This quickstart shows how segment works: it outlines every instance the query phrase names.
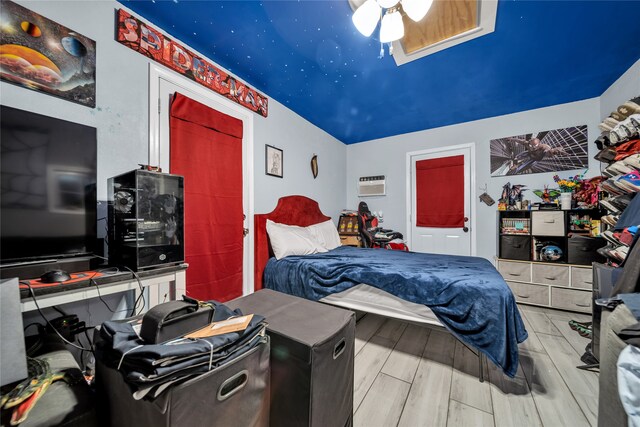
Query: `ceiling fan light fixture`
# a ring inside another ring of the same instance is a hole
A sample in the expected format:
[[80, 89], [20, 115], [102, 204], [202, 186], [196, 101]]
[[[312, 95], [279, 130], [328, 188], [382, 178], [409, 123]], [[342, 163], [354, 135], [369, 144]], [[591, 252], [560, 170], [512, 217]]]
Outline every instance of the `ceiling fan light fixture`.
[[387, 11], [382, 19], [380, 31], [380, 43], [389, 43], [401, 39], [404, 35], [404, 26], [402, 21], [402, 17], [397, 8], [387, 10]]
[[352, 16], [352, 20], [358, 31], [366, 37], [371, 36], [377, 25], [380, 15], [380, 7], [376, 1], [377, 0], [368, 0], [356, 10]]
[[418, 22], [424, 18], [431, 7], [433, 3], [433, 0], [402, 0], [402, 6], [404, 11], [409, 18], [416, 22]]
[[378, 5], [382, 8], [387, 9], [392, 7], [399, 3], [399, 0], [377, 0]]

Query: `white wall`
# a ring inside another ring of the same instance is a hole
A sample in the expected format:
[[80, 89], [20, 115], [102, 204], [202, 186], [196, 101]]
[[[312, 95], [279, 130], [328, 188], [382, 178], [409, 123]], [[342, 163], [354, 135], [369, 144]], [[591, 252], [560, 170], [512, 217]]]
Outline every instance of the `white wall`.
[[[406, 234], [406, 153], [419, 150], [474, 142], [476, 146], [476, 183], [477, 197], [481, 194], [480, 188], [487, 184], [489, 193], [496, 201], [500, 197], [502, 186], [506, 183], [527, 185], [529, 189], [542, 189], [544, 184], [553, 184], [552, 173], [491, 178], [490, 173], [489, 141], [496, 138], [579, 125], [587, 125], [589, 138], [589, 169], [588, 176], [599, 175], [599, 163], [592, 158], [597, 151], [592, 141], [598, 133], [597, 126], [600, 120], [599, 97], [588, 100], [534, 110], [397, 136], [351, 145], [347, 149], [347, 205], [355, 210], [359, 201], [356, 185], [358, 177], [372, 175], [387, 175], [387, 196], [362, 198], [373, 212], [382, 210], [384, 214], [384, 227], [398, 230]], [[476, 227], [477, 255], [492, 260], [496, 255], [496, 222], [497, 203], [490, 208], [476, 198]], [[526, 191], [523, 198], [535, 201], [541, 201], [530, 191]], [[583, 170], [559, 172], [560, 176], [567, 177]]]
[[[7, 83], [0, 83], [0, 100], [2, 104], [96, 127], [98, 142], [98, 199], [105, 201], [107, 196], [106, 183], [109, 177], [137, 168], [139, 163], [148, 163], [149, 142], [148, 123], [148, 58], [114, 41], [114, 12], [123, 5], [113, 1], [17, 1], [21, 5], [95, 40], [97, 44], [97, 61], [96, 108], [93, 109]], [[255, 213], [270, 212], [281, 195], [302, 194], [316, 199], [325, 213], [335, 218], [345, 201], [346, 146], [274, 100], [269, 99], [269, 116], [265, 118], [256, 114], [254, 121]], [[265, 143], [284, 149], [284, 178], [280, 179], [265, 175], [264, 170]], [[320, 170], [318, 178], [314, 181], [308, 164], [314, 152], [318, 155]]]
[[601, 119], [604, 119], [620, 105], [634, 97], [640, 96], [640, 59], [633, 65], [600, 96], [600, 113]]

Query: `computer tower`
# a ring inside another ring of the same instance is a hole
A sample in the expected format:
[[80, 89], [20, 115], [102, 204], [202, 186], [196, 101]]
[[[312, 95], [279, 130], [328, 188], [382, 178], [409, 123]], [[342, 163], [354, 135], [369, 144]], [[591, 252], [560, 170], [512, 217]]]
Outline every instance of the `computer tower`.
[[184, 262], [184, 178], [181, 176], [143, 170], [134, 170], [108, 180], [108, 232], [109, 264], [113, 266], [124, 266], [136, 271]]

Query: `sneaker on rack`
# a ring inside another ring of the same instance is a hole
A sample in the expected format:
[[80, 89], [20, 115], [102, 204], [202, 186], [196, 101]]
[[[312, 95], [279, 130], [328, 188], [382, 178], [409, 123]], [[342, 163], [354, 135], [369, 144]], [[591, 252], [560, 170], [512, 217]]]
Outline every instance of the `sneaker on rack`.
[[626, 259], [627, 255], [628, 255], [629, 247], [625, 245], [622, 245], [610, 251], [610, 252], [613, 257], [619, 261], [622, 262]]
[[616, 224], [618, 220], [619, 216], [610, 214], [602, 217], [601, 216], [601, 221], [610, 226], [615, 227]]
[[617, 206], [623, 211], [627, 208], [630, 203], [632, 199], [632, 197], [628, 195], [622, 195], [616, 197], [612, 200], [613, 204]]
[[616, 182], [628, 188], [632, 192], [636, 192], [640, 191], [640, 171], [634, 171], [619, 178]]
[[633, 139], [633, 138], [637, 137], [640, 132], [640, 114], [633, 114], [630, 116], [622, 122], [621, 122], [619, 126], [624, 127], [629, 135], [629, 139]]
[[607, 147], [611, 145], [609, 139], [609, 132], [611, 131], [603, 131], [600, 136], [596, 139], [595, 143], [601, 151], [604, 147]]
[[613, 130], [615, 126], [619, 124], [620, 122], [621, 121], [611, 117], [607, 117], [598, 125], [599, 129], [603, 132], [609, 132]]
[[640, 154], [632, 154], [624, 159], [623, 162], [628, 166], [633, 168], [637, 170], [640, 170]]
[[628, 116], [623, 114], [618, 111], [614, 111], [608, 116], [620, 122], [626, 119]]
[[629, 173], [635, 170], [622, 161], [617, 161], [607, 167], [604, 171], [603, 175], [610, 177], [621, 174], [624, 175]]
[[613, 182], [613, 184], [618, 188], [619, 188], [622, 194], [627, 194], [636, 192], [637, 190], [630, 186], [626, 181], [622, 180], [622, 178], [627, 175], [622, 175], [612, 178]]
[[639, 98], [635, 98], [623, 104], [618, 107], [617, 112], [623, 115], [628, 117], [635, 113], [640, 113], [640, 96]]
[[626, 193], [626, 190], [623, 191], [620, 187], [615, 185], [616, 180], [618, 176], [616, 176], [601, 183], [601, 189], [602, 189], [615, 196], [620, 195]]
[[617, 152], [614, 148], [606, 146], [599, 152], [594, 156], [595, 159], [605, 163], [610, 163], [614, 161], [617, 154]]
[[618, 259], [613, 255], [612, 251], [617, 247], [611, 243], [608, 243], [607, 245], [597, 249], [597, 252], [604, 257], [612, 259]]
[[640, 133], [640, 113], [635, 113], [637, 114], [633, 114], [626, 119], [626, 121], [629, 121], [630, 125], [634, 127], [636, 130], [636, 134]]
[[633, 226], [626, 228], [620, 232], [614, 232], [613, 237], [622, 244], [630, 247], [638, 230], [638, 226]]
[[611, 212], [617, 214], [621, 213], [620, 209], [616, 206], [611, 203], [611, 199], [604, 199], [600, 200], [601, 207], [602, 206]]
[[616, 237], [614, 231], [610, 230], [608, 230], [604, 232], [600, 235], [603, 237], [609, 242], [614, 245], [620, 245], [621, 243]]
[[623, 122], [615, 126], [609, 134], [609, 138], [611, 142], [611, 144], [616, 145], [623, 143], [629, 140], [633, 136], [634, 132]]

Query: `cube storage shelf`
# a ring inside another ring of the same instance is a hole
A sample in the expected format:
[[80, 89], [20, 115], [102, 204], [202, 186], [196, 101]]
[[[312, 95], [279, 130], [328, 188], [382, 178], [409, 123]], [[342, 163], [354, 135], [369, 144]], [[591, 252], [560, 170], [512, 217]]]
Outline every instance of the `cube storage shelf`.
[[[499, 211], [498, 216], [499, 235], [498, 240], [498, 255], [501, 259], [525, 261], [544, 261], [556, 263], [564, 263], [580, 265], [589, 265], [593, 262], [602, 262], [602, 257], [597, 253], [597, 249], [605, 245], [606, 241], [602, 237], [591, 237], [591, 220], [599, 220], [601, 216], [601, 211], [597, 209], [587, 210], [569, 210], [565, 211], [551, 210], [529, 211]], [[557, 260], [542, 259], [540, 251], [543, 247], [552, 245], [560, 248]]]
[[[599, 220], [602, 214], [599, 209], [579, 210], [499, 211], [498, 218], [499, 233], [498, 238], [498, 269], [511, 289], [517, 301], [521, 303], [586, 313], [591, 313], [593, 278], [591, 266], [593, 262], [601, 262], [602, 258], [596, 251], [607, 243], [602, 237], [591, 237], [591, 220]], [[557, 246], [560, 250], [557, 261], [542, 260], [540, 252], [546, 246]]]

